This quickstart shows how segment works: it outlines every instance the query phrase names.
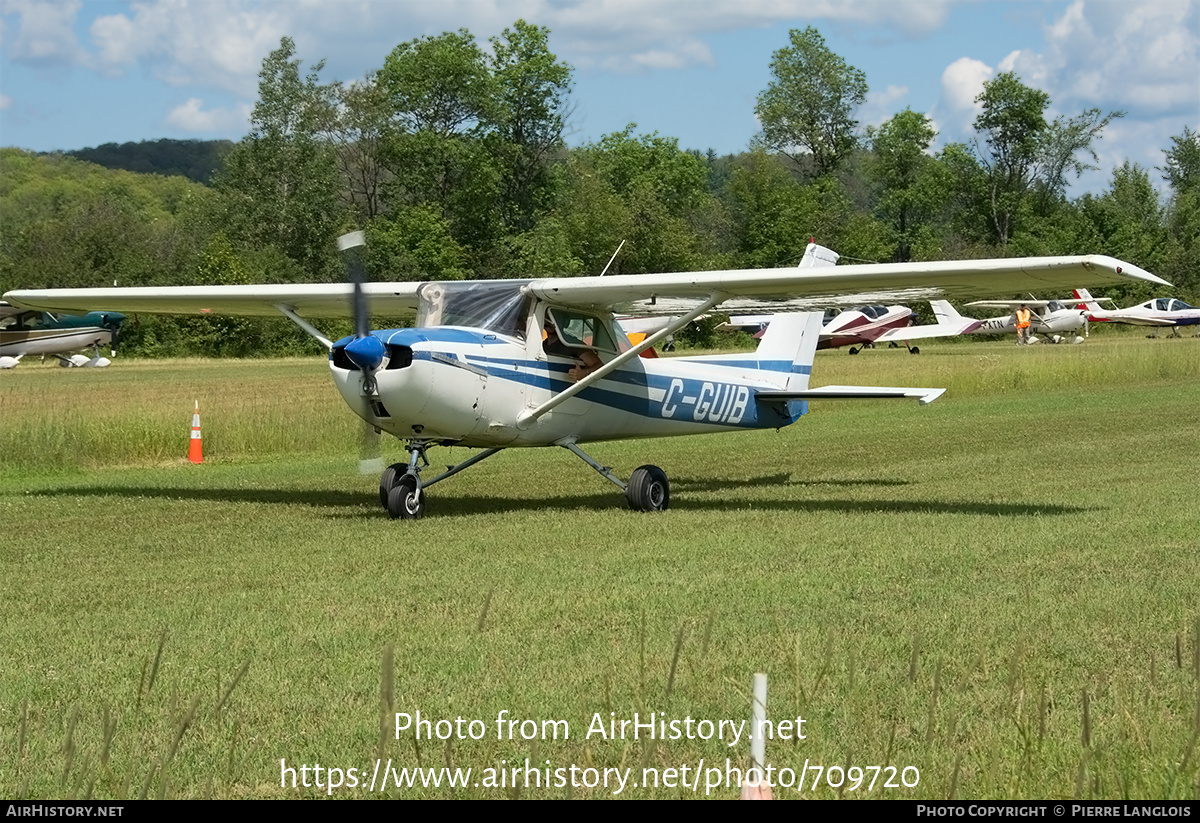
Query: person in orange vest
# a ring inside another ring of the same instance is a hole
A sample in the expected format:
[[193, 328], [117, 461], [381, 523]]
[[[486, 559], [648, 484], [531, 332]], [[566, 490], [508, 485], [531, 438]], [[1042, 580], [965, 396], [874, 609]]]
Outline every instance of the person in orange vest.
[[1015, 314], [1018, 339], [1017, 344], [1029, 344], [1030, 340], [1031, 318], [1032, 312], [1026, 305], [1022, 304]]

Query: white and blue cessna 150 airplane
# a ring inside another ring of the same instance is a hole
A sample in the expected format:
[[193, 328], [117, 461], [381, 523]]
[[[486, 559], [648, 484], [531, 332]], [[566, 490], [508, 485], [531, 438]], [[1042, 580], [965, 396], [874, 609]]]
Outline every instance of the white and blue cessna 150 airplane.
[[[806, 414], [808, 399], [912, 397], [928, 404], [943, 389], [853, 386], [808, 386], [821, 327], [822, 311], [778, 315], [753, 353], [648, 359], [639, 355], [702, 314], [747, 298], [759, 309], [807, 297], [816, 305], [1059, 289], [1142, 280], [1160, 284], [1164, 281], [1132, 265], [1104, 256], [1008, 259], [492, 281], [362, 284], [357, 255], [363, 236], [358, 231], [338, 241], [351, 260], [352, 284], [331, 284], [9, 291], [5, 298], [15, 304], [62, 312], [87, 307], [134, 313], [261, 315], [283, 313], [328, 347], [333, 382], [350, 408], [373, 428], [405, 440], [410, 459], [383, 470], [379, 498], [393, 518], [418, 518], [426, 511], [426, 488], [508, 447], [559, 446], [568, 449], [625, 492], [630, 508], [648, 511], [666, 510], [670, 499], [668, 478], [658, 466], [641, 466], [624, 482], [580, 449], [587, 442], [782, 427]], [[669, 324], [632, 346], [614, 322], [613, 311], [672, 314]], [[434, 445], [457, 445], [484, 450], [431, 478], [423, 477], [427, 450]], [[357, 334], [332, 343], [307, 319], [354, 316]], [[373, 311], [390, 317], [416, 311], [416, 327], [373, 331], [367, 329], [367, 299]]]

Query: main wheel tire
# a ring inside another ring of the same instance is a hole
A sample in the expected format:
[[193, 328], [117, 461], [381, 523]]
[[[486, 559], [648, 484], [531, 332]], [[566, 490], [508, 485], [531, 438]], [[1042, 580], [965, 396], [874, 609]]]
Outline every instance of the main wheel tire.
[[423, 492], [418, 495], [418, 485], [417, 478], [411, 474], [405, 474], [398, 478], [388, 495], [387, 508], [392, 519], [418, 519], [423, 516], [425, 509], [425, 496]]
[[920, 351], [919, 347], [915, 346], [914, 346], [910, 348], [910, 354], [915, 355], [919, 355]]
[[647, 465], [638, 468], [633, 472], [626, 491], [628, 503], [631, 509], [650, 512], [666, 510], [669, 505], [669, 484], [666, 474], [657, 466]]
[[407, 463], [395, 463], [386, 468], [382, 473], [379, 486], [379, 495], [380, 503], [384, 508], [388, 508], [388, 497], [391, 490], [395, 485], [398, 479], [407, 471], [408, 467]]

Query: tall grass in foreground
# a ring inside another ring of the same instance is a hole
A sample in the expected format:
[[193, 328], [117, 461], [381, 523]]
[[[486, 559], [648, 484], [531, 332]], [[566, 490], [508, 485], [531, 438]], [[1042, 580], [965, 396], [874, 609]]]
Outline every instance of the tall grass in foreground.
[[[773, 719], [804, 715], [810, 740], [767, 743], [768, 763], [800, 773], [805, 763], [842, 768], [843, 774], [804, 789], [777, 785], [776, 798], [891, 798], [1200, 799], [1200, 622], [1198, 618], [1187, 637], [1175, 635], [1175, 655], [1157, 656], [1170, 637], [1147, 654], [1141, 677], [1118, 683], [1103, 677], [1060, 690], [1045, 680], [1035, 651], [1019, 644], [1004, 658], [977, 657], [956, 663], [926, 647], [921, 633], [903, 637], [888, 656], [864, 657], [855, 638], [829, 634], [818, 655], [797, 640], [791, 649], [780, 645], [764, 667], [782, 674], [770, 683]], [[2, 705], [8, 733], [0, 749], [0, 792], [10, 799], [321, 797], [607, 797], [612, 792], [601, 787], [416, 787], [382, 783], [374, 793], [365, 790], [375, 757], [402, 766], [469, 768], [480, 778], [483, 768], [525, 763], [633, 770], [627, 797], [736, 797], [737, 786], [696, 790], [641, 785], [643, 770], [692, 765], [748, 767], [744, 748], [629, 740], [520, 741], [419, 739], [414, 730], [394, 734], [398, 692], [393, 644], [384, 647], [378, 682], [378, 729], [373, 743], [359, 722], [354, 755], [314, 755], [326, 768], [359, 769], [363, 785], [330, 787], [280, 785], [278, 752], [259, 736], [262, 719], [235, 693], [254, 661], [193, 674], [209, 686], [164, 682], [164, 664], [189, 652], [167, 647], [170, 631], [162, 630], [153, 653], [145, 649], [136, 681], [122, 684], [128, 696], [120, 708], [100, 699], [42, 712], [27, 702]], [[674, 641], [646, 650], [644, 614], [639, 627], [637, 665], [606, 673], [598, 709], [605, 721], [614, 710], [619, 721], [654, 711], [675, 718], [706, 716], [705, 693], [720, 692], [728, 705], [749, 709], [746, 685], [729, 680], [709, 688], [672, 693], [678, 666], [691, 670], [691, 682], [714, 669], [708, 659], [721, 644], [722, 628], [712, 621], [682, 621]], [[918, 769], [919, 785], [885, 787], [887, 767]], [[568, 721], [579, 731], [590, 725], [585, 715]], [[872, 780], [870, 767], [882, 767], [884, 777]], [[868, 769], [855, 780], [851, 767]]]

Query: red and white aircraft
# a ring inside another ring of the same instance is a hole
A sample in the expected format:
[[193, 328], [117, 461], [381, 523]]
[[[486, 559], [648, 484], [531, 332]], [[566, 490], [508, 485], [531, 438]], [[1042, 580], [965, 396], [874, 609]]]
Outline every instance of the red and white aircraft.
[[[843, 311], [831, 310], [827, 312], [818, 345], [819, 350], [851, 346], [850, 353], [857, 354], [859, 350], [853, 347], [873, 346], [877, 342], [886, 342], [896, 338], [891, 335], [909, 327], [913, 316], [912, 309], [902, 305], [867, 305]], [[732, 315], [725, 327], [746, 330], [758, 339], [776, 315]]]
[[[919, 348], [908, 345], [910, 341], [937, 337], [954, 336], [972, 331], [981, 323], [969, 318], [918, 326], [911, 325], [915, 313], [908, 307], [901, 305], [865, 305], [851, 310], [827, 310], [817, 349], [835, 348], [850, 345], [850, 354], [857, 354], [863, 347], [873, 347], [878, 342], [903, 343], [912, 354], [919, 354]], [[836, 265], [840, 255], [811, 241], [798, 268], [824, 268]], [[760, 337], [775, 315], [732, 315], [726, 327], [739, 328], [753, 333], [756, 338]]]
[[1073, 295], [1080, 300], [1079, 308], [1085, 310], [1090, 320], [1102, 322], [1116, 322], [1137, 325], [1172, 327], [1172, 336], [1179, 336], [1178, 326], [1200, 325], [1200, 308], [1192, 306], [1181, 300], [1170, 298], [1157, 298], [1148, 300], [1138, 305], [1124, 309], [1104, 310], [1099, 307], [1099, 301], [1114, 302], [1109, 298], [1093, 298], [1087, 289], [1076, 288]]

